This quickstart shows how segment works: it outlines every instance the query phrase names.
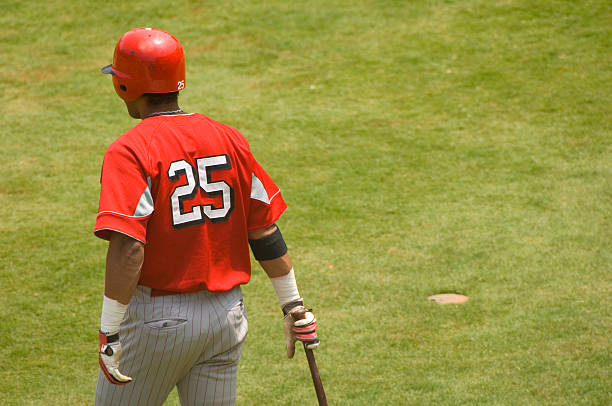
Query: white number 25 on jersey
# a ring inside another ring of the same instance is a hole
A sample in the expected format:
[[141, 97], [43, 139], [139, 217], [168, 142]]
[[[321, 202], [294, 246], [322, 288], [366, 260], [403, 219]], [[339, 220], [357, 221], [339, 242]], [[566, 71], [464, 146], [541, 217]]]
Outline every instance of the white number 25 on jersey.
[[[174, 182], [179, 181], [182, 173], [186, 176], [187, 184], [176, 187], [170, 198], [172, 212], [173, 226], [179, 228], [205, 223], [205, 217], [214, 223], [226, 221], [230, 216], [234, 203], [234, 193], [232, 188], [224, 181], [211, 182], [211, 172], [216, 170], [231, 169], [231, 164], [228, 155], [219, 155], [215, 156], [196, 158], [196, 168], [183, 159], [171, 163], [168, 170], [168, 178]], [[184, 207], [185, 202], [194, 198], [198, 191], [198, 185], [209, 196], [221, 196], [223, 203], [222, 207], [215, 207], [211, 205], [195, 205], [190, 212], [185, 212]]]

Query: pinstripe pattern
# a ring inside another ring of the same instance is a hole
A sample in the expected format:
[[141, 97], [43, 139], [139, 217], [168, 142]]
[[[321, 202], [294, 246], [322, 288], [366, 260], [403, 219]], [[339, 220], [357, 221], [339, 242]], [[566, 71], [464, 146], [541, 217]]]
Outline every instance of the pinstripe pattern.
[[182, 405], [235, 405], [236, 373], [241, 353], [241, 347], [247, 333], [247, 320], [240, 287], [221, 293], [202, 291], [195, 293], [156, 297], [150, 297], [150, 289], [139, 286], [131, 301], [120, 329], [120, 338], [123, 349], [120, 371], [134, 378], [133, 382], [124, 386], [111, 385], [100, 371], [96, 393], [96, 405], [161, 405], [176, 385]]

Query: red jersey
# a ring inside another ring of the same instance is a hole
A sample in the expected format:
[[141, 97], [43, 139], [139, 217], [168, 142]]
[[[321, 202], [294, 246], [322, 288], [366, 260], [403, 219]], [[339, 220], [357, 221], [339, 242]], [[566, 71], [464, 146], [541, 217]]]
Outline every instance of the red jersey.
[[145, 256], [139, 283], [152, 288], [154, 294], [183, 293], [206, 289], [212, 291], [226, 291], [235, 286], [249, 282], [251, 269], [247, 231], [264, 228], [273, 224], [282, 214], [287, 207], [277, 186], [253, 157], [246, 139], [234, 128], [217, 122], [201, 114], [193, 114], [158, 116], [146, 118], [111, 144], [105, 155], [102, 169], [100, 203], [94, 232], [99, 238], [110, 239], [110, 230], [119, 232], [145, 243]]

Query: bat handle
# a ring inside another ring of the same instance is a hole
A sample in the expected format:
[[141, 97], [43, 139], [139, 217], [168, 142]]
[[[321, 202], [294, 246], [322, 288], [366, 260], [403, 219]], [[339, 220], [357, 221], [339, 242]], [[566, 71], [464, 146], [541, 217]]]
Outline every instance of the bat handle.
[[303, 341], [304, 348], [308, 362], [310, 370], [318, 400], [319, 406], [328, 406], [327, 400], [323, 386], [316, 363], [314, 354], [312, 350], [306, 347], [307, 343]]

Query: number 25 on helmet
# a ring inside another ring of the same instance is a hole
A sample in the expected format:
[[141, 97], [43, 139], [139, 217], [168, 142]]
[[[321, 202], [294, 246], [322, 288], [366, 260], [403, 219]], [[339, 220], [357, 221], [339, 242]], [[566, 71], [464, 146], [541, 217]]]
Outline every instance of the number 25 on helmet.
[[172, 35], [162, 30], [147, 27], [134, 29], [127, 32], [120, 38], [115, 48], [113, 63], [102, 68], [103, 73], [112, 74], [115, 90], [119, 97], [128, 102], [133, 101], [145, 93], [167, 93], [181, 91], [185, 86], [185, 62], [183, 49], [179, 41]]

